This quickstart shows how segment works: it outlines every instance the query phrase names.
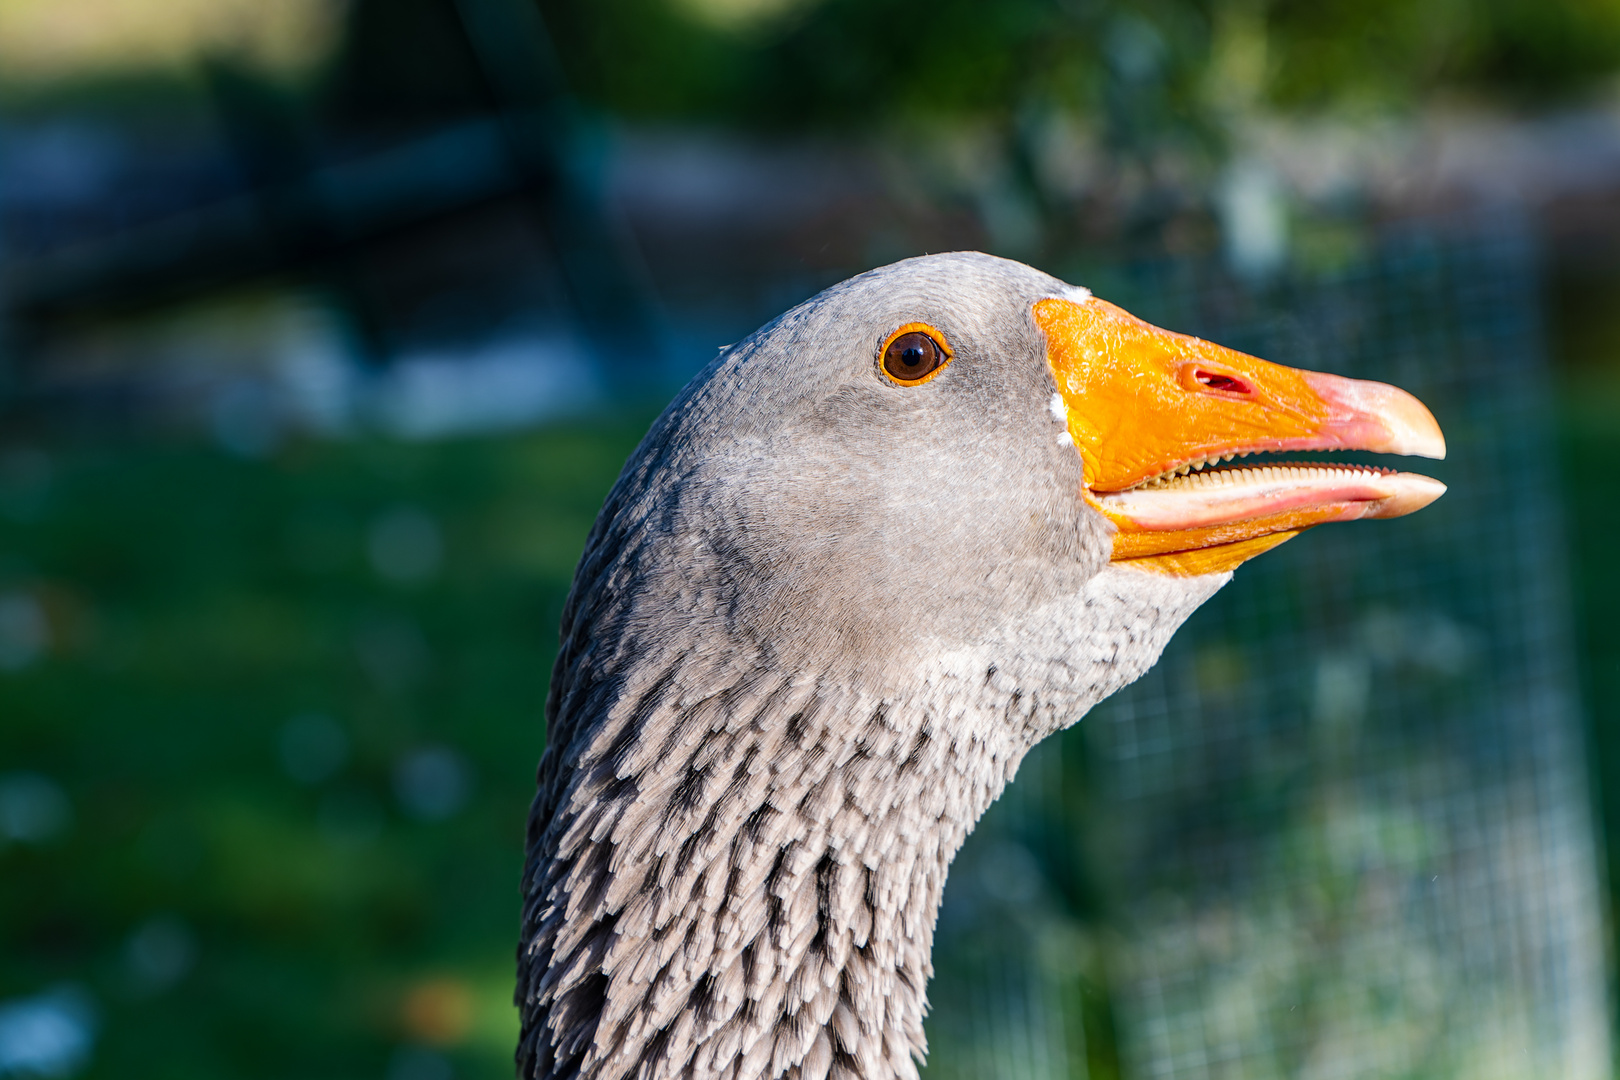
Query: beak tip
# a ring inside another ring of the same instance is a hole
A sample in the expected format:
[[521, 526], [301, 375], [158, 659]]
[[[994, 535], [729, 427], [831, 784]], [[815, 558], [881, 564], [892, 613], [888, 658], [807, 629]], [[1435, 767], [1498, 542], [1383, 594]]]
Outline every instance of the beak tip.
[[1384, 519], [1406, 516], [1424, 508], [1436, 501], [1447, 491], [1447, 486], [1438, 480], [1420, 474], [1400, 473], [1386, 478], [1393, 488], [1388, 496], [1367, 505], [1370, 511], [1366, 517]]
[[1392, 440], [1389, 452], [1406, 456], [1414, 456], [1437, 460], [1444, 460], [1447, 454], [1446, 444], [1437, 424], [1429, 417], [1430, 430], [1398, 432]]
[[1413, 395], [1393, 387], [1380, 387], [1382, 400], [1374, 412], [1387, 431], [1386, 446], [1378, 448], [1387, 453], [1441, 460], [1446, 457], [1447, 449], [1443, 432], [1430, 410]]
[[1360, 448], [1382, 453], [1440, 459], [1446, 457], [1446, 444], [1441, 428], [1432, 413], [1418, 398], [1406, 391], [1388, 384], [1317, 373], [1307, 373], [1306, 380], [1322, 399], [1348, 416], [1346, 430], [1358, 432], [1354, 437], [1372, 436]]

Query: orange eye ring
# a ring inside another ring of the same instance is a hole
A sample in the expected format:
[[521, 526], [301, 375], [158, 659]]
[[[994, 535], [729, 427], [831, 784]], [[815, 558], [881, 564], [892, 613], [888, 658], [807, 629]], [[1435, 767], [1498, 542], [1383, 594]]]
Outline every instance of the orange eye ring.
[[877, 352], [878, 366], [888, 380], [902, 387], [912, 387], [922, 385], [937, 376], [953, 359], [954, 353], [939, 330], [925, 323], [911, 322], [902, 325], [890, 333]]

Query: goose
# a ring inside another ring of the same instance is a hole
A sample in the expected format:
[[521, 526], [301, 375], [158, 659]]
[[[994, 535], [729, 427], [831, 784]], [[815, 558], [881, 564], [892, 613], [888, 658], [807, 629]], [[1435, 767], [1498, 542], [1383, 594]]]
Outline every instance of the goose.
[[1254, 452], [1353, 450], [1443, 458], [1446, 445], [1434, 417], [1415, 397], [1388, 385], [1296, 370], [1150, 325], [1098, 297], [1022, 264], [975, 252], [906, 259], [833, 286], [720, 353], [667, 407], [627, 463], [589, 535], [561, 621], [561, 641], [545, 709], [548, 732], [528, 827], [518, 965], [519, 1076], [534, 1080], [915, 1080], [926, 1052], [924, 1021], [933, 929], [948, 868], [963, 840], [1036, 742], [1069, 725], [1155, 663], [1169, 636], [1247, 560], [1321, 522], [1401, 516], [1434, 501], [1445, 487], [1423, 475], [1352, 465], [1231, 462]]

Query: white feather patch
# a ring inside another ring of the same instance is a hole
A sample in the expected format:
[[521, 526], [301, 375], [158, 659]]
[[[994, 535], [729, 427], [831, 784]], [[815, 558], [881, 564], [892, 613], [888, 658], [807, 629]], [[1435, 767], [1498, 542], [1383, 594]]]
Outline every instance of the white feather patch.
[[1094, 298], [1089, 288], [1063, 283], [1060, 291], [1056, 294], [1055, 298], [1064, 299], [1079, 304], [1087, 303]]

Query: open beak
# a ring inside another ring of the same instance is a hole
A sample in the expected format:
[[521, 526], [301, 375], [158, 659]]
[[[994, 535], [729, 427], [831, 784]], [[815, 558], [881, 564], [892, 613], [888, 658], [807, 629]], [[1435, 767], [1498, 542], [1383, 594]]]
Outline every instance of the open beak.
[[1115, 523], [1113, 560], [1178, 575], [1224, 572], [1318, 523], [1405, 515], [1427, 505], [1446, 491], [1444, 485], [1426, 476], [1371, 467], [1310, 463], [1225, 464], [1254, 452], [1350, 450], [1444, 458], [1445, 440], [1431, 413], [1414, 396], [1389, 385], [1293, 369], [1150, 325], [1106, 301], [1046, 298], [1034, 304], [1071, 437], [1084, 462], [1087, 501]]

